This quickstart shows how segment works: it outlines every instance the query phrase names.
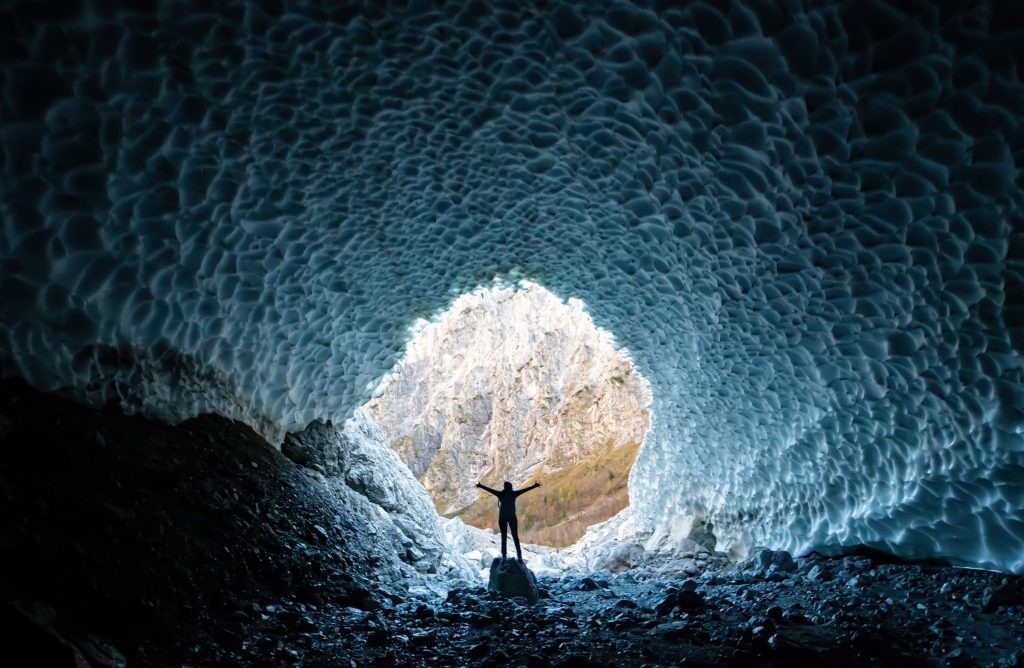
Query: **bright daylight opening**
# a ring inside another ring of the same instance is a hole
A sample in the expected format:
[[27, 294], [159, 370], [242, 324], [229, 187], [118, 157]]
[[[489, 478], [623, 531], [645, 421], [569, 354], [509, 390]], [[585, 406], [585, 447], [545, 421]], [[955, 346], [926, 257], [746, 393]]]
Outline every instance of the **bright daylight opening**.
[[623, 350], [617, 349], [611, 334], [596, 327], [579, 299], [564, 301], [536, 283], [522, 282], [512, 285], [478, 289], [460, 296], [447, 311], [431, 321], [419, 321], [405, 355], [364, 408], [385, 432], [392, 447], [429, 492], [439, 513], [483, 529], [496, 529], [498, 508], [494, 498], [475, 487], [477, 482], [500, 489], [504, 480], [521, 489], [539, 480], [544, 486], [517, 499], [519, 534], [523, 542], [560, 547], [575, 543], [589, 526], [610, 518], [628, 504], [627, 477], [649, 425], [650, 387]]

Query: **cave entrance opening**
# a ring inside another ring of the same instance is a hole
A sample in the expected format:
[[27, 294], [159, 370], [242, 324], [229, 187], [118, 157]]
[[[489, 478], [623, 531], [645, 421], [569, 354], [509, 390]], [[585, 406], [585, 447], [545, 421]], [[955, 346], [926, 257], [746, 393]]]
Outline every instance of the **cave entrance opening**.
[[544, 486], [516, 500], [522, 542], [561, 547], [575, 543], [590, 525], [606, 520], [628, 505], [627, 477], [650, 423], [651, 386], [634, 366], [626, 350], [617, 347], [611, 334], [596, 326], [579, 298], [561, 299], [537, 283], [524, 281], [475, 289], [459, 296], [451, 306], [431, 319], [417, 321], [403, 357], [363, 408], [382, 428], [390, 444], [429, 493], [439, 514], [482, 528], [497, 528], [494, 497], [475, 488], [477, 480], [498, 489], [506, 479], [519, 489], [539, 480]]

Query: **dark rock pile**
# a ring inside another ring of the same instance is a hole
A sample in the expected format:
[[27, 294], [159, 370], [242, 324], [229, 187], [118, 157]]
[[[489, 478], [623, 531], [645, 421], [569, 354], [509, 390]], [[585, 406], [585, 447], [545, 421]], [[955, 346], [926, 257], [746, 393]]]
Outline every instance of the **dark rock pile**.
[[394, 642], [377, 646], [363, 643], [363, 629], [352, 627], [353, 651], [365, 662], [378, 665], [647, 666], [675, 665], [840, 666], [889, 665], [914, 666], [949, 665], [1024, 666], [1024, 605], [1001, 605], [992, 613], [982, 611], [995, 591], [1021, 581], [1019, 577], [926, 564], [884, 563], [861, 557], [793, 557], [775, 552], [775, 563], [793, 564], [780, 578], [734, 567], [682, 580], [642, 577], [636, 572], [539, 578], [540, 603], [532, 605], [479, 588], [452, 590], [444, 601], [412, 598], [385, 610], [375, 619], [389, 628]]
[[115, 408], [96, 410], [32, 391], [19, 382], [0, 382], [0, 554], [0, 598], [8, 602], [8, 614], [26, 616], [49, 634], [75, 645], [110, 643], [133, 664], [169, 665], [187, 660], [199, 646], [215, 647], [213, 657], [253, 642], [254, 628], [267, 633], [303, 625], [322, 606], [378, 607], [382, 589], [374, 575], [399, 572], [395, 556], [382, 551], [371, 536], [364, 535], [358, 517], [308, 471], [290, 462], [249, 428], [221, 417], [205, 416], [174, 425], [124, 415]]

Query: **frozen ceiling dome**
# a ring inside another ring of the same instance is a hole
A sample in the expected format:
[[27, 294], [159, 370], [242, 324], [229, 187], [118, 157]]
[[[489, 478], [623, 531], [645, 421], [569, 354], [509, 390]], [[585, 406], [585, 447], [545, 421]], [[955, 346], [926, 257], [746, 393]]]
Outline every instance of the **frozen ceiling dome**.
[[0, 347], [4, 373], [97, 400], [110, 397], [170, 418], [209, 409], [246, 419], [268, 434], [351, 412], [399, 357], [410, 323], [494, 276], [523, 276], [585, 301], [597, 325], [613, 333], [652, 385], [654, 422], [632, 472], [630, 504], [649, 530], [698, 511], [713, 517], [722, 546], [765, 544], [796, 550], [860, 542], [908, 556], [944, 556], [977, 565], [1024, 571], [1024, 211], [1021, 191], [1024, 103], [1021, 3], [855, 3], [693, 2], [682, 9], [654, 3], [418, 2], [399, 6], [237, 2], [215, 16], [201, 3], [72, 3], [51, 12], [30, 1], [8, 5], [3, 23]]

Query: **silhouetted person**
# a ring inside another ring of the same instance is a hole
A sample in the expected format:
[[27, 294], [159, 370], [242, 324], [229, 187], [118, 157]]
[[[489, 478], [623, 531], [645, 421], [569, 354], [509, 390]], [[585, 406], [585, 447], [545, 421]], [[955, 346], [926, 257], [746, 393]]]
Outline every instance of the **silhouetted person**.
[[510, 527], [518, 559], [522, 562], [522, 556], [518, 532], [518, 527], [515, 506], [515, 499], [521, 494], [541, 486], [540, 481], [520, 490], [514, 490], [510, 482], [505, 481], [502, 492], [491, 488], [478, 482], [476, 486], [496, 496], [499, 502], [499, 525], [502, 539], [501, 543], [502, 559], [507, 558], [507, 532]]

